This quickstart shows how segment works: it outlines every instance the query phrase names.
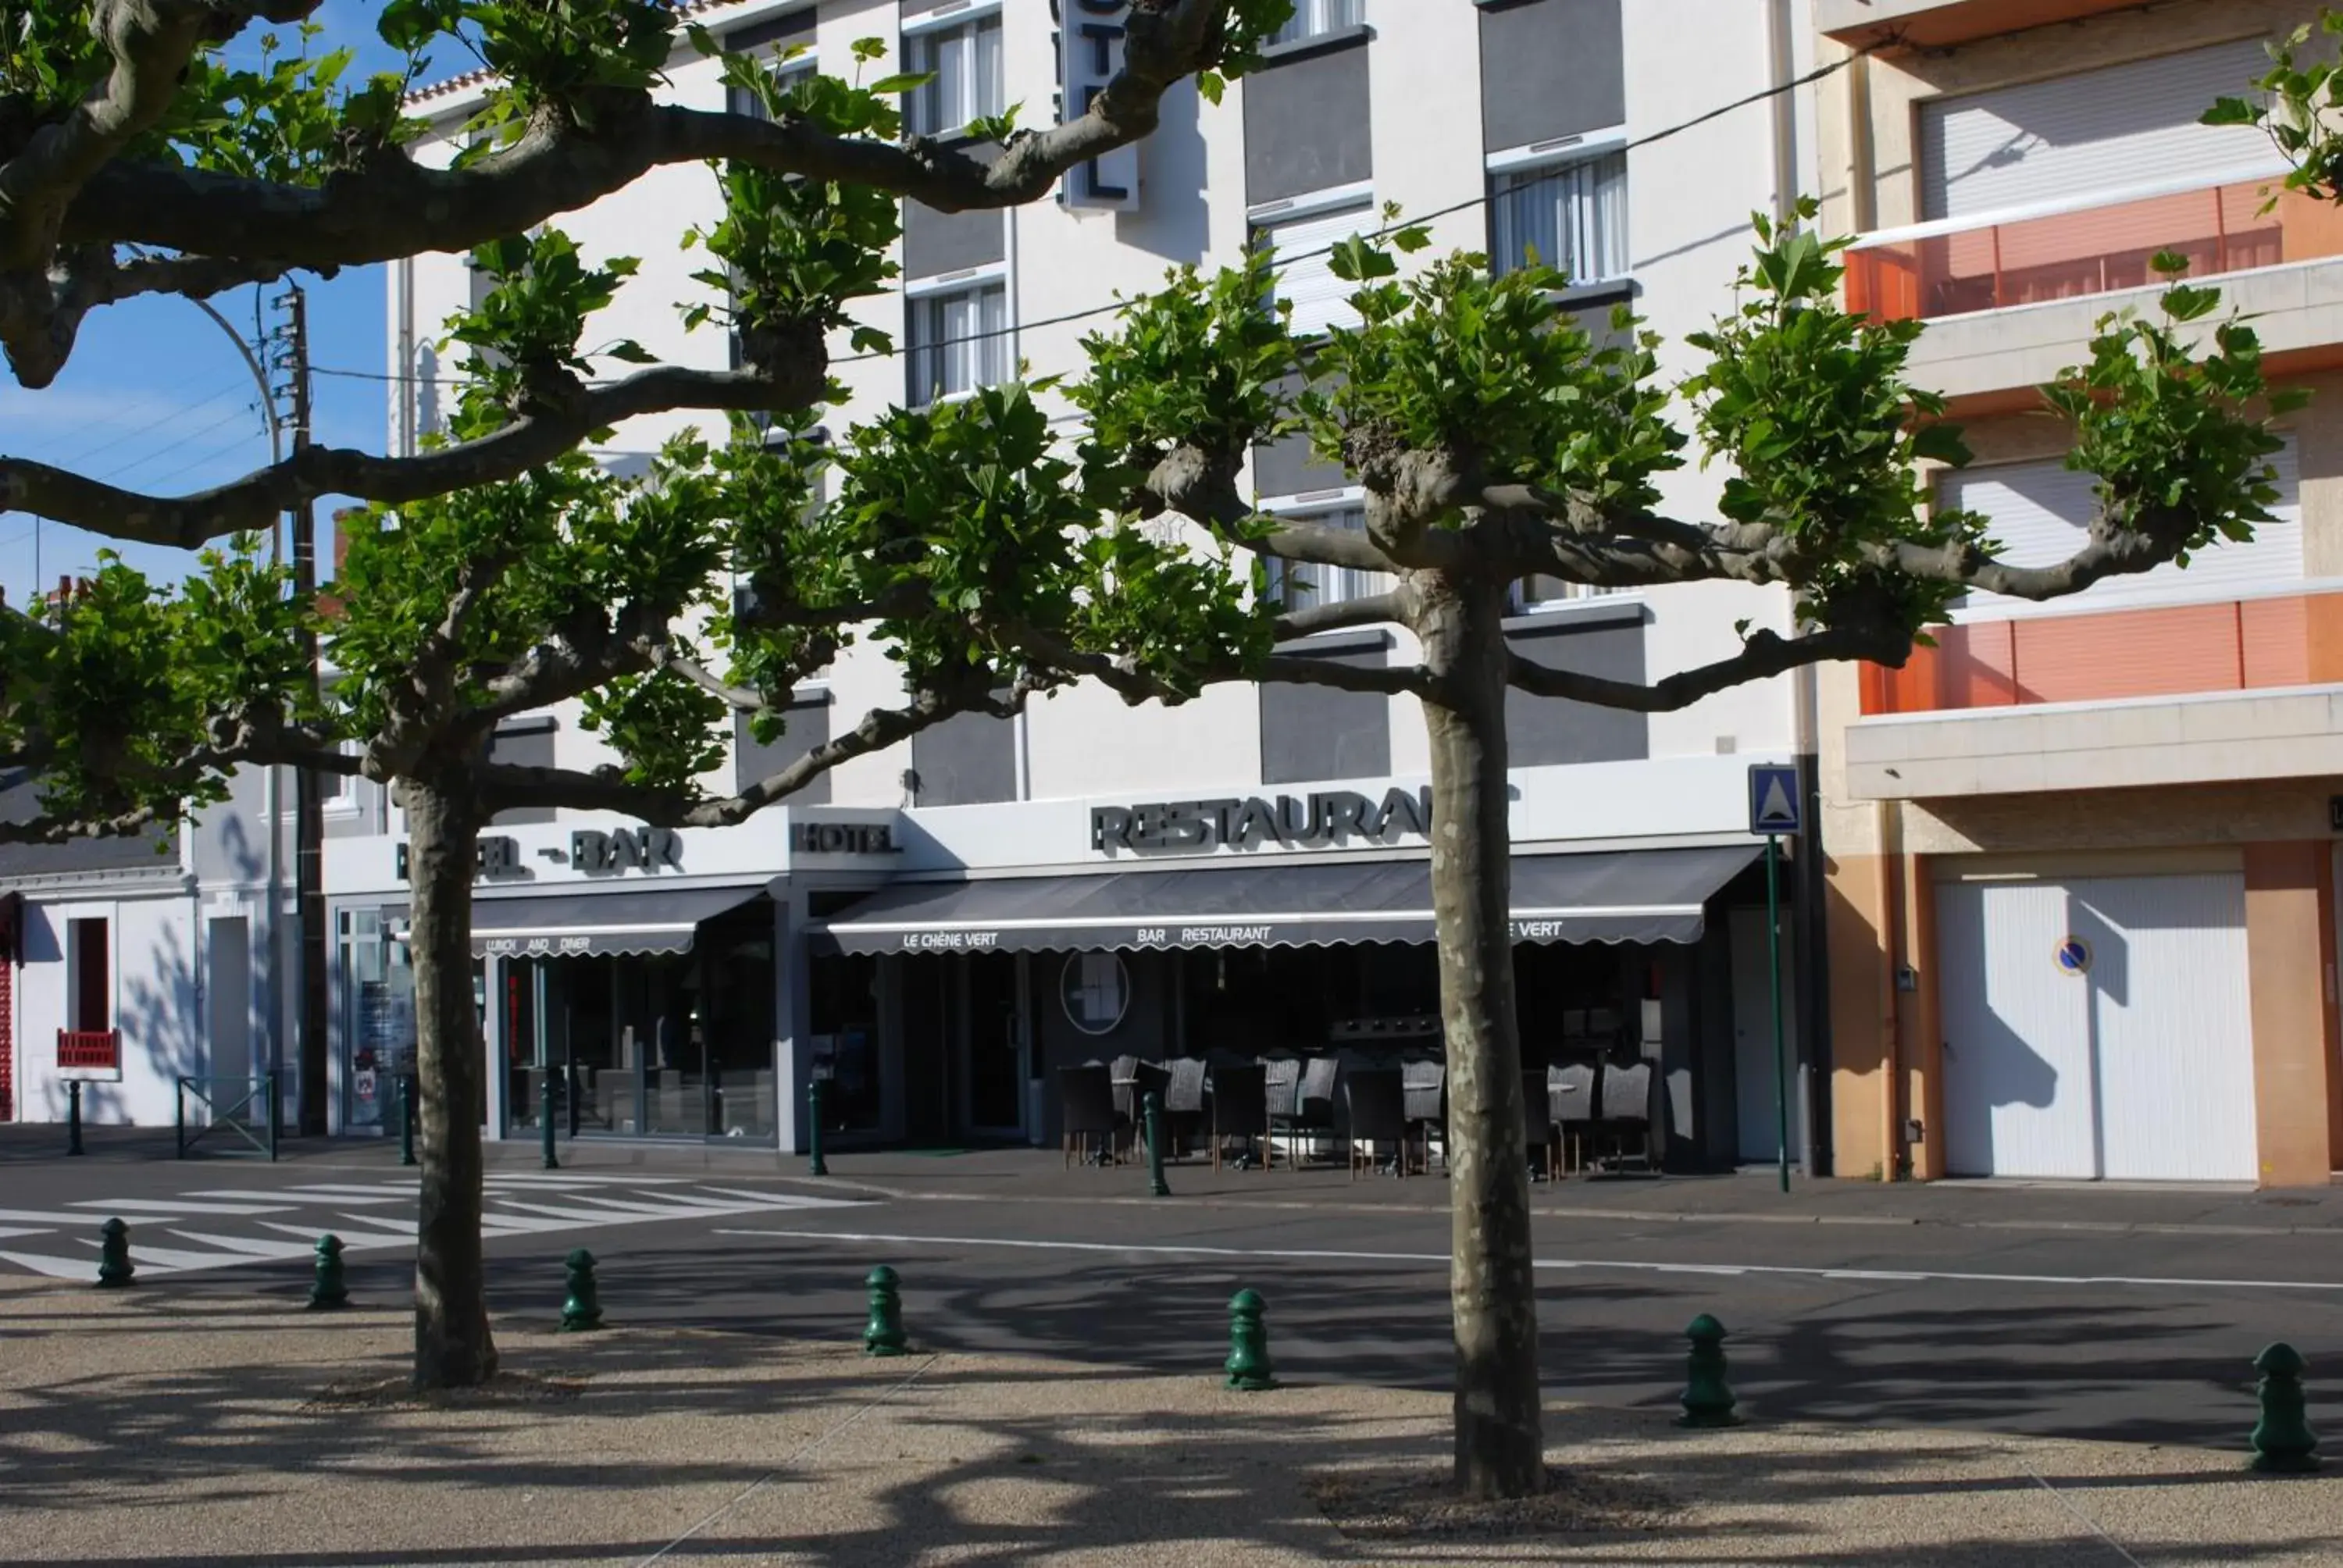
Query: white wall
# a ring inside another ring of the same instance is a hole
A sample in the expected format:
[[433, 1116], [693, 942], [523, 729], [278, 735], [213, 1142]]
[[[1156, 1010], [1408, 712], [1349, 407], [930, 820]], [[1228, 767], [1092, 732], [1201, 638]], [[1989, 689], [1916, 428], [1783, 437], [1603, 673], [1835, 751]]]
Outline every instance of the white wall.
[[64, 1121], [68, 1102], [63, 1077], [96, 1077], [80, 1071], [61, 1075], [56, 1065], [56, 1036], [70, 1019], [69, 968], [65, 947], [70, 920], [102, 919], [106, 921], [113, 1022], [121, 1033], [121, 1081], [90, 1083], [83, 1091], [82, 1113], [85, 1123], [169, 1126], [174, 1121], [177, 1076], [208, 1073], [207, 1029], [201, 1003], [201, 963], [189, 898], [180, 894], [148, 897], [27, 900], [25, 963], [16, 970], [15, 1033], [20, 1121]]

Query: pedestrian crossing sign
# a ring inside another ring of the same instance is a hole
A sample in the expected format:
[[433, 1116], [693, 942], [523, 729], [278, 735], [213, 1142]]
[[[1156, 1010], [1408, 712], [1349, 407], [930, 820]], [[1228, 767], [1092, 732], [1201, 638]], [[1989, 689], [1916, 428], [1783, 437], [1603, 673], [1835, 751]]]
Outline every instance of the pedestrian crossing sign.
[[1794, 765], [1751, 763], [1748, 773], [1750, 833], [1760, 836], [1798, 835], [1802, 830], [1801, 794], [1797, 769]]

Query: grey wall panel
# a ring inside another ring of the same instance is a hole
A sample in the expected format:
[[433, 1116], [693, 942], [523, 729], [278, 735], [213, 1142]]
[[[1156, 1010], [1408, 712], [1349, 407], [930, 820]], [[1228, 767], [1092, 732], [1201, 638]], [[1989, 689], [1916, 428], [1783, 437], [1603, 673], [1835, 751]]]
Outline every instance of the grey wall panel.
[[1245, 80], [1244, 102], [1248, 206], [1363, 182], [1373, 177], [1367, 48], [1353, 46], [1281, 61]]
[[905, 202], [903, 253], [904, 276], [920, 279], [1003, 261], [1006, 254], [1004, 215], [1000, 211], [973, 211], [947, 215], [913, 201]]
[[[735, 788], [742, 790], [785, 768], [830, 740], [830, 695], [826, 690], [793, 701], [786, 712], [787, 729], [769, 744], [760, 743], [751, 735], [746, 715], [736, 716], [735, 753]], [[831, 800], [831, 775], [826, 771], [782, 802], [806, 805], [827, 804]]]
[[[1645, 759], [1650, 754], [1646, 715], [1537, 696], [1515, 689], [1506, 695], [1512, 764], [1532, 766]], [[1642, 620], [1595, 624], [1559, 618], [1552, 626], [1509, 628], [1509, 642], [1516, 653], [1536, 664], [1621, 680], [1642, 682], [1646, 677]]]
[[1007, 801], [1017, 799], [1014, 721], [980, 713], [964, 713], [918, 733], [912, 739], [912, 768], [919, 779], [916, 804], [930, 807]]
[[[1271, 683], [1261, 687], [1260, 717], [1263, 784], [1275, 784], [1385, 776], [1390, 772], [1390, 699], [1383, 694], [1353, 692], [1313, 685]], [[1280, 650], [1358, 668], [1384, 668], [1388, 661], [1388, 638], [1377, 631], [1368, 639], [1326, 639], [1322, 652], [1302, 643]]]
[[[1352, 481], [1340, 465], [1322, 462], [1313, 453], [1307, 434], [1296, 433], [1253, 449], [1255, 490], [1262, 497], [1283, 497], [1343, 487]], [[1286, 379], [1283, 389], [1290, 395], [1300, 391], [1302, 379], [1297, 376]]]
[[[176, 829], [150, 829], [136, 836], [76, 839], [56, 845], [0, 844], [0, 878], [100, 870], [169, 871], [177, 869]], [[0, 772], [0, 820], [27, 823], [42, 816], [37, 781], [23, 770]]]
[[[499, 728], [490, 740], [489, 761], [511, 766], [549, 768], [555, 766], [555, 722], [551, 718], [515, 719]], [[555, 809], [533, 807], [506, 810], [490, 819], [495, 826], [549, 822], [557, 819]]]
[[[1005, 260], [1007, 216], [1001, 210], [977, 210], [948, 215], [909, 199], [904, 203], [903, 276], [913, 281]], [[988, 142], [966, 146], [962, 150], [978, 162], [990, 166], [1001, 154], [1000, 146]]]
[[1494, 153], [1624, 123], [1622, 0], [1529, 0], [1523, 4], [1483, 7], [1481, 19], [1484, 146]]

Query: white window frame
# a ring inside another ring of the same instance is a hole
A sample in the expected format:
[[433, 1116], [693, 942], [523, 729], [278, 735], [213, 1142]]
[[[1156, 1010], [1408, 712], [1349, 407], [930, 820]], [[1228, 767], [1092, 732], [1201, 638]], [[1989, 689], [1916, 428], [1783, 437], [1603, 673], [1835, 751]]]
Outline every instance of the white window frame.
[[1293, 15], [1268, 41], [1272, 45], [1296, 44], [1338, 33], [1366, 23], [1367, 0], [1294, 0]]
[[[1281, 598], [1287, 572], [1297, 568], [1308, 574], [1342, 573], [1341, 583], [1347, 590], [1332, 599], [1322, 597], [1316, 583], [1308, 585], [1304, 600], [1285, 604], [1288, 612], [1353, 602], [1391, 591], [1393, 585], [1390, 573], [1302, 562], [1288, 562], [1274, 557], [1262, 557], [1269, 579], [1267, 593], [1271, 598]], [[1366, 494], [1363, 487], [1348, 486], [1340, 488], [1305, 492], [1256, 502], [1262, 513], [1293, 522], [1319, 521], [1353, 512], [1361, 515], [1360, 529], [1363, 533]]]
[[[1548, 139], [1488, 155], [1484, 161], [1490, 230], [1491, 266], [1497, 276], [1512, 269], [1511, 257], [1499, 256], [1495, 232], [1501, 195], [1495, 186], [1500, 177], [1558, 171], [1576, 165], [1588, 164], [1624, 152], [1628, 139], [1624, 125], [1586, 133]], [[1622, 232], [1614, 238], [1619, 263], [1617, 271], [1593, 277], [1571, 277], [1571, 287], [1600, 287], [1631, 281], [1634, 266], [1625, 226], [1631, 220], [1632, 208], [1623, 215]], [[1627, 190], [1624, 201], [1632, 203], [1632, 165], [1621, 176]], [[1540, 257], [1548, 267], [1559, 265], [1556, 256]]]
[[[1000, 385], [1014, 378], [1019, 362], [1014, 291], [1005, 260], [957, 270], [906, 283], [901, 291], [905, 304], [904, 343], [907, 401], [913, 407], [930, 407], [966, 398], [985, 386]], [[1002, 375], [995, 381], [976, 379], [969, 389], [930, 397], [911, 393], [910, 373], [921, 352], [911, 328], [919, 307], [939, 297], [974, 293], [997, 286], [1002, 293], [1001, 367]]]
[[[1247, 207], [1248, 245], [1258, 247], [1265, 241], [1274, 246], [1276, 229], [1331, 214], [1360, 209], [1364, 216], [1359, 233], [1369, 234], [1385, 226], [1375, 203], [1372, 180], [1335, 186]], [[1276, 280], [1272, 281], [1271, 304], [1286, 297]]]
[[[900, 24], [901, 68], [907, 75], [934, 69], [940, 80], [914, 90], [904, 101], [906, 129], [946, 141], [959, 136], [972, 118], [1003, 112], [1006, 106], [1006, 32], [1000, 0], [978, 0], [973, 4], [947, 5], [917, 17], [905, 17]], [[930, 126], [920, 123], [930, 91], [942, 85], [943, 70], [939, 59], [923, 57], [930, 48], [937, 47], [936, 35], [967, 27], [966, 49], [973, 57], [979, 31], [987, 21], [992, 22], [998, 43], [995, 49], [996, 76], [991, 85], [991, 106], [984, 106], [982, 94], [975, 95], [977, 111], [951, 126]]]

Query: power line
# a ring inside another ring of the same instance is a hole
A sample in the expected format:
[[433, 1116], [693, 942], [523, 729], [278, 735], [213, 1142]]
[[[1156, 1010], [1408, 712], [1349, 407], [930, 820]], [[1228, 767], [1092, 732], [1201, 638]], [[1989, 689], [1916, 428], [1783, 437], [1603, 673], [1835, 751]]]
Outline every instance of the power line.
[[[1825, 79], [1875, 48], [1873, 45], [1790, 80], [1748, 95], [1688, 119], [1619, 144], [1607, 151], [1624, 153], [1661, 142], [1729, 114]], [[942, 348], [1089, 319], [1121, 311], [1134, 301], [1118, 298], [1101, 305], [1002, 327], [940, 339], [922, 349]], [[1496, 197], [1487, 192], [1429, 212], [1403, 218], [1353, 237], [1378, 239], [1490, 204]], [[460, 377], [421, 377], [396, 372], [365, 371], [315, 366], [316, 375], [385, 382], [463, 386], [468, 378]], [[1302, 262], [1332, 255], [1338, 244], [1275, 256], [1269, 270], [1274, 273]], [[906, 346], [881, 351], [870, 351], [830, 361], [836, 366], [900, 357], [913, 350]], [[1516, 186], [1504, 194], [1509, 196], [1564, 176], [1558, 171], [1544, 176], [1527, 186]], [[589, 381], [591, 386], [610, 385], [618, 377]]]
[[208, 425], [150, 452], [98, 477], [98, 482], [109, 484], [157, 460], [218, 429], [228, 423], [253, 411], [253, 405], [246, 403], [235, 407]]

